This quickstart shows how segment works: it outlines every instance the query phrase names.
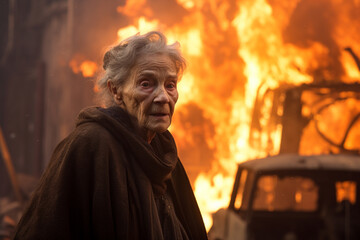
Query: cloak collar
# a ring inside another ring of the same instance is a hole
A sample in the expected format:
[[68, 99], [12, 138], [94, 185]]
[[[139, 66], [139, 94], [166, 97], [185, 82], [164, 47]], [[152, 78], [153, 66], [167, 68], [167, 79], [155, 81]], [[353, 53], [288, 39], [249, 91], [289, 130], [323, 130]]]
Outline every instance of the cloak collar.
[[102, 108], [98, 107], [85, 108], [80, 113], [76, 125], [80, 125], [86, 123], [95, 122], [101, 125], [109, 131], [117, 140], [121, 142], [130, 155], [134, 156], [137, 162], [145, 173], [152, 183], [154, 191], [160, 193], [164, 193], [166, 190], [166, 186], [165, 181], [171, 177], [171, 173], [175, 167], [178, 160], [177, 151], [174, 139], [168, 130], [163, 133], [157, 134], [149, 145], [143, 138], [140, 137], [140, 129], [135, 118], [129, 115], [126, 111], [119, 107]]

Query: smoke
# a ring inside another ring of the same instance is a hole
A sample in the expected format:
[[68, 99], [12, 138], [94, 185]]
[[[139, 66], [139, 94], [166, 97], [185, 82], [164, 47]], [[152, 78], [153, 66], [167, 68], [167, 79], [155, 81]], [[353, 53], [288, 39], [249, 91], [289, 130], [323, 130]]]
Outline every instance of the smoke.
[[[308, 73], [315, 76], [315, 80], [322, 80], [339, 81], [344, 74], [344, 70], [341, 60], [341, 56], [347, 44], [354, 45], [352, 41], [344, 42], [343, 46], [339, 39], [349, 35], [354, 27], [359, 29], [359, 10], [360, 5], [358, 1], [335, 1], [321, 0], [315, 1], [307, 0], [303, 0], [299, 2], [290, 18], [288, 26], [284, 29], [283, 36], [285, 42], [290, 43], [296, 46], [304, 49], [310, 47], [312, 43], [316, 42], [321, 44], [327, 48], [328, 54], [322, 59], [318, 59], [326, 63], [315, 69], [308, 69]], [[359, 39], [359, 33], [354, 33], [351, 37]]]
[[336, 14], [333, 7], [329, 1], [322, 0], [318, 1], [304, 0], [299, 2], [290, 19], [289, 24], [283, 32], [284, 42], [289, 43], [301, 48], [307, 48], [311, 46], [311, 44], [315, 42], [320, 43], [328, 49], [328, 54], [326, 57], [327, 64], [315, 69], [309, 69], [309, 74], [316, 76], [315, 80], [319, 79], [320, 82], [325, 79], [329, 79], [339, 81], [344, 72], [340, 59], [340, 52], [341, 50], [333, 37], [336, 25]]
[[175, 138], [182, 140], [179, 149], [179, 157], [188, 163], [187, 171], [191, 182], [194, 182], [200, 171], [208, 172], [211, 168], [211, 163], [216, 160], [215, 156], [216, 150], [216, 145], [210, 140], [214, 139], [215, 133], [215, 126], [211, 119], [206, 117], [203, 110], [195, 102], [191, 102], [183, 106], [181, 111], [177, 111], [174, 120], [173, 125], [175, 129], [173, 133]]

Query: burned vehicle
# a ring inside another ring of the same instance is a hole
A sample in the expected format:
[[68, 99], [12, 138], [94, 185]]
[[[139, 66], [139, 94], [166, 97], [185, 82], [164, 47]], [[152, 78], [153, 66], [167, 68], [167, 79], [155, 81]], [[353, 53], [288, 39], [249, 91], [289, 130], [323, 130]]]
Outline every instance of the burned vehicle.
[[360, 157], [356, 155], [347, 155], [343, 154], [333, 155], [320, 155], [302, 156], [295, 154], [285, 154], [276, 156], [253, 160], [239, 164], [231, 197], [229, 207], [218, 211], [213, 217], [213, 226], [209, 232], [209, 239], [265, 240], [269, 239], [280, 240], [284, 239], [299, 240], [324, 239], [335, 240], [346, 239], [351, 240], [360, 239], [360, 206], [359, 201], [360, 193], [359, 189], [360, 179]]
[[254, 106], [248, 144], [259, 152], [266, 152], [266, 157], [240, 163], [235, 179], [230, 203], [227, 209], [221, 209], [213, 215], [213, 225], [209, 232], [209, 239], [268, 240], [301, 240], [318, 239], [325, 240], [360, 239], [360, 218], [359, 195], [360, 167], [360, 83], [318, 82], [296, 86], [284, 86], [274, 89], [259, 89]]

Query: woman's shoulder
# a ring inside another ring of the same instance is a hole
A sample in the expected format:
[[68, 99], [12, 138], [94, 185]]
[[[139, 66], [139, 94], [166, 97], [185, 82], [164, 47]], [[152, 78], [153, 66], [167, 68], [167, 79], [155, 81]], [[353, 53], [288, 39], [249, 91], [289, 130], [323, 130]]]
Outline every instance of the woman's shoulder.
[[69, 136], [71, 137], [75, 137], [84, 140], [95, 140], [100, 141], [111, 137], [112, 135], [107, 128], [96, 122], [88, 122], [77, 126], [74, 130]]

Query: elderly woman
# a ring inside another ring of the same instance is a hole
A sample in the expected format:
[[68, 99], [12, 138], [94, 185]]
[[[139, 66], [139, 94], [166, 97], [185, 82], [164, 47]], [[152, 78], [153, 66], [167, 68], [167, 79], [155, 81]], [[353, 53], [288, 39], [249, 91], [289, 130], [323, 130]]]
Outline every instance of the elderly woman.
[[18, 226], [15, 238], [20, 240], [33, 239], [39, 240], [60, 239], [157, 239], [190, 239], [199, 240], [207, 238], [202, 218], [186, 174], [178, 157], [174, 139], [167, 129], [170, 125], [175, 105], [178, 99], [177, 84], [185, 67], [185, 62], [178, 49], [178, 44], [167, 45], [166, 38], [159, 32], [150, 32], [144, 35], [136, 35], [125, 40], [105, 53], [103, 65], [105, 72], [98, 82], [101, 98], [107, 108], [94, 107], [85, 109], [79, 114], [75, 130], [58, 145], [34, 195]]

